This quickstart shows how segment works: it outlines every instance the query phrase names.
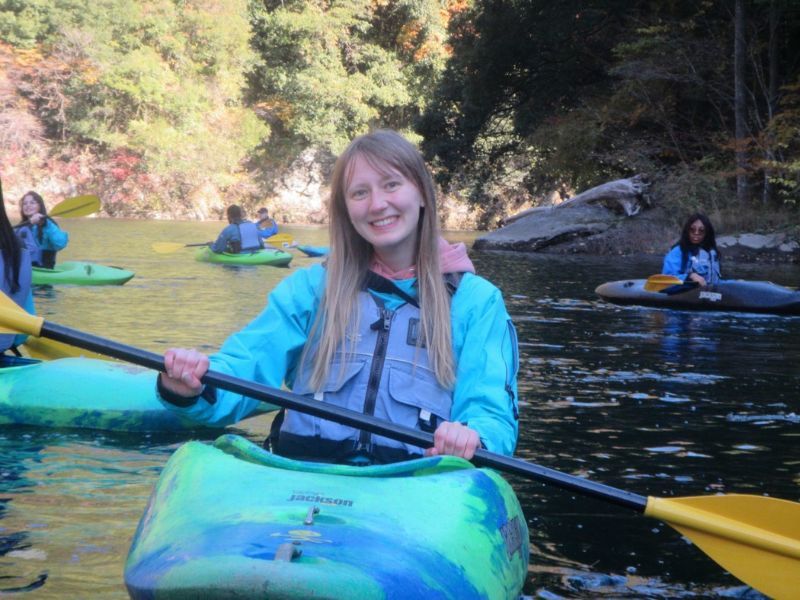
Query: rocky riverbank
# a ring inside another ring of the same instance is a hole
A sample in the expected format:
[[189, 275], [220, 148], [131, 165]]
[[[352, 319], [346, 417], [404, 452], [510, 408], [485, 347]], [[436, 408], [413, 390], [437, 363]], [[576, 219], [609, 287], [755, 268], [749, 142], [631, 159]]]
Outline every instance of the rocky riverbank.
[[[601, 255], [664, 254], [680, 235], [673, 218], [662, 209], [651, 205], [645, 193], [646, 188], [616, 185], [604, 188], [610, 193], [600, 194], [596, 189], [590, 190], [562, 204], [530, 210], [506, 221], [506, 225], [477, 238], [473, 246], [476, 250], [496, 250], [561, 254], [597, 254]], [[800, 235], [783, 232], [759, 233], [717, 231], [717, 241], [721, 254], [727, 259], [751, 262], [800, 263]]]

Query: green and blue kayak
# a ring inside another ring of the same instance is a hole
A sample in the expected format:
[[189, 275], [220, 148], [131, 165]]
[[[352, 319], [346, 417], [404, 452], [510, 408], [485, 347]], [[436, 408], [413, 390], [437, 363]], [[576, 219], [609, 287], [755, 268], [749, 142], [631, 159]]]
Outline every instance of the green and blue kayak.
[[493, 470], [476, 468], [466, 460], [450, 456], [425, 458], [389, 465], [361, 467], [295, 461], [274, 455], [238, 436], [225, 435], [212, 444], [186, 442], [167, 462], [136, 531], [125, 566], [124, 581], [132, 599], [215, 598], [343, 599], [518, 599], [528, 570], [529, 549], [528, 528], [517, 498], [508, 483]]
[[122, 285], [134, 277], [133, 272], [117, 267], [78, 261], [69, 261], [58, 264], [52, 269], [33, 267], [32, 272], [32, 284], [39, 285], [69, 284], [76, 285]]
[[122, 363], [90, 358], [65, 358], [49, 361], [16, 358], [3, 355], [0, 359], [0, 425], [25, 425], [58, 428], [77, 428], [132, 432], [148, 431], [167, 432], [198, 430], [205, 427], [181, 417], [163, 406], [156, 394], [156, 372]]
[[241, 265], [266, 265], [283, 267], [288, 266], [292, 259], [292, 254], [279, 249], [263, 249], [251, 252], [233, 253], [221, 253], [213, 252], [207, 245], [196, 250], [195, 257], [196, 261], [205, 262]]

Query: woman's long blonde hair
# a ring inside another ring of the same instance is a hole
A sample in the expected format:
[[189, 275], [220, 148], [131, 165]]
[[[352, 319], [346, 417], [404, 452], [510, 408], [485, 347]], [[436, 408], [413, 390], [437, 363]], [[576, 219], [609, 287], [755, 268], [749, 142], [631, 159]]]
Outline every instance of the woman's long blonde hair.
[[329, 209], [329, 229], [331, 249], [327, 259], [326, 286], [310, 338], [315, 340], [320, 329], [319, 342], [313, 357], [312, 385], [319, 390], [326, 379], [335, 354], [340, 347], [346, 352], [354, 351], [359, 322], [358, 293], [363, 290], [373, 253], [373, 246], [358, 234], [349, 217], [345, 193], [352, 175], [352, 166], [356, 157], [360, 156], [379, 169], [389, 167], [399, 172], [416, 186], [424, 201], [419, 220], [416, 253], [416, 269], [421, 311], [421, 326], [431, 365], [440, 384], [450, 389], [455, 381], [455, 369], [452, 348], [450, 310], [450, 297], [440, 270], [439, 231], [435, 192], [431, 175], [419, 151], [401, 135], [392, 130], [378, 130], [354, 139], [337, 160], [333, 171]]

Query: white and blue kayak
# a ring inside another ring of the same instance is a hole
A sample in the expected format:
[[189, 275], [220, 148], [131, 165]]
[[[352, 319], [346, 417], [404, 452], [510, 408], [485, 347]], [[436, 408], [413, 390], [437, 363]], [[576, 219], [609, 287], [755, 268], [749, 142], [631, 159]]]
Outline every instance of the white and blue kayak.
[[673, 285], [657, 291], [650, 291], [645, 288], [646, 279], [630, 279], [603, 283], [594, 290], [603, 300], [620, 305], [637, 305], [686, 310], [751, 312], [787, 315], [800, 315], [800, 291], [765, 281], [724, 280], [712, 285], [704, 287], [693, 285]]

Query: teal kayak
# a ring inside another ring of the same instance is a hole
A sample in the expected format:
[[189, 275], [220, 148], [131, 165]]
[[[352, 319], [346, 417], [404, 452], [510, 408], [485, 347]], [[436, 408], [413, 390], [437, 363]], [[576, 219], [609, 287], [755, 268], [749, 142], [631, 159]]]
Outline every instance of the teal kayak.
[[288, 266], [292, 259], [292, 254], [278, 249], [263, 249], [251, 252], [245, 252], [236, 254], [230, 253], [219, 253], [213, 252], [209, 247], [205, 246], [197, 250], [195, 257], [196, 261], [216, 263], [244, 265], [255, 265]]
[[148, 431], [168, 432], [198, 430], [204, 427], [179, 416], [163, 406], [156, 395], [156, 372], [122, 363], [88, 358], [65, 358], [49, 361], [16, 358], [3, 355], [0, 359], [0, 425], [27, 425], [58, 428], [81, 428], [131, 432]]
[[37, 267], [32, 268], [32, 284], [37, 285], [69, 284], [78, 285], [122, 285], [134, 277], [135, 273], [118, 267], [102, 265], [88, 262], [68, 261], [56, 265], [54, 269], [49, 269]]
[[295, 461], [274, 455], [238, 436], [224, 435], [212, 445], [190, 441], [177, 450], [164, 467], [133, 538], [123, 574], [128, 592], [133, 599], [210, 598], [351, 599], [484, 599], [519, 598], [528, 568], [529, 546], [527, 523], [512, 488], [496, 471], [476, 468], [466, 460], [450, 456], [425, 458], [388, 465], [361, 467]]

